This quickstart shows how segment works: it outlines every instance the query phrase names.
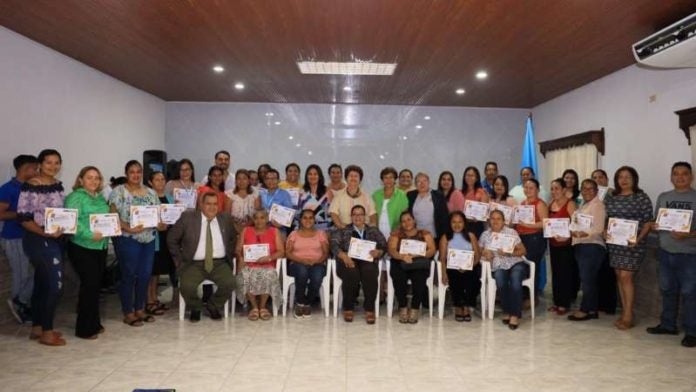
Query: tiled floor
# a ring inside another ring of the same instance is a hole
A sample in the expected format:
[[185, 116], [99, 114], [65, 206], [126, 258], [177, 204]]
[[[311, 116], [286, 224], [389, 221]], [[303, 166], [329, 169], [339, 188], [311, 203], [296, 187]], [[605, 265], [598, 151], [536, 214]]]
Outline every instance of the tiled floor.
[[679, 346], [681, 337], [654, 337], [644, 333], [645, 327], [654, 324], [656, 320], [642, 320], [632, 331], [620, 332], [612, 327], [613, 315], [583, 323], [573, 323], [542, 311], [546, 304], [542, 302], [536, 321], [526, 318], [518, 331], [511, 331], [498, 320], [482, 320], [476, 316], [471, 323], [456, 323], [450, 316], [443, 320], [424, 318], [416, 325], [402, 325], [382, 314], [375, 326], [367, 326], [359, 316], [351, 325], [315, 312], [311, 320], [296, 320], [291, 317], [252, 322], [240, 315], [218, 323], [206, 318], [197, 324], [177, 320], [176, 310], [141, 328], [130, 327], [120, 322], [117, 297], [109, 296], [105, 305], [105, 334], [95, 341], [85, 341], [72, 337], [74, 301], [63, 301], [57, 322], [60, 329], [67, 335], [68, 346], [55, 348], [42, 346], [27, 339], [29, 328], [8, 324], [0, 325], [0, 391], [130, 391], [136, 388], [174, 388], [178, 391], [459, 391], [696, 391], [696, 350]]

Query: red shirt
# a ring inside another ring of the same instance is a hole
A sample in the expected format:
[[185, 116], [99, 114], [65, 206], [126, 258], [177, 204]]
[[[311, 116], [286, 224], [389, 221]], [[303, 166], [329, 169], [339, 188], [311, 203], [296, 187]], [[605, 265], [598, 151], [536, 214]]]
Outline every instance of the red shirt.
[[[269, 246], [269, 254], [273, 254], [277, 251], [276, 246], [277, 229], [275, 227], [269, 226], [264, 233], [260, 234], [256, 233], [255, 227], [245, 227], [243, 233], [243, 245], [268, 244]], [[258, 263], [258, 262], [245, 263], [248, 268], [276, 268], [276, 261], [274, 261]]]
[[[557, 211], [551, 211], [549, 206], [549, 218], [571, 218], [568, 209], [568, 204], [570, 200], [567, 200], [561, 208]], [[555, 247], [569, 246], [571, 242], [571, 238], [565, 241], [557, 241], [553, 238], [549, 238], [549, 242], [550, 246]]]

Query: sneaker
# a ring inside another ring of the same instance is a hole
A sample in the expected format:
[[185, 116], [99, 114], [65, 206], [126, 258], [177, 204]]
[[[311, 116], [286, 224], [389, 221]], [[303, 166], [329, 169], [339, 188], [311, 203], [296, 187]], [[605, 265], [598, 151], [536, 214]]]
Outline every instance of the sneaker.
[[311, 306], [307, 305], [305, 305], [302, 310], [303, 318], [311, 318]]
[[15, 299], [7, 299], [7, 303], [11, 313], [18, 323], [23, 324], [24, 321], [20, 313], [21, 313], [21, 304]]
[[303, 305], [297, 304], [296, 304], [294, 308], [294, 318], [300, 319], [304, 317]]
[[658, 325], [654, 327], [648, 327], [646, 330], [647, 333], [657, 335], [677, 335], [679, 331], [675, 330], [672, 330], [665, 328], [660, 325]]
[[685, 336], [681, 342], [681, 345], [689, 348], [696, 347], [696, 336], [692, 335], [685, 335]]

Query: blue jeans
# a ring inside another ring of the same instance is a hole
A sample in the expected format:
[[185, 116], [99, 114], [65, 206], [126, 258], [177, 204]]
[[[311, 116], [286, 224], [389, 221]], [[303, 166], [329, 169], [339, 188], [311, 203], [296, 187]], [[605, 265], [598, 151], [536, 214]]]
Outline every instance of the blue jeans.
[[662, 303], [661, 326], [667, 329], [676, 330], [680, 294], [682, 302], [682, 319], [686, 335], [696, 336], [696, 254], [681, 254], [671, 253], [658, 249], [660, 287], [662, 295]]
[[123, 313], [126, 314], [145, 309], [146, 296], [153, 265], [155, 248], [155, 240], [148, 243], [142, 243], [128, 237], [120, 237], [117, 243], [121, 280], [119, 284], [119, 292]]
[[60, 240], [45, 237], [29, 232], [25, 232], [23, 243], [24, 250], [34, 268], [34, 283], [31, 304], [33, 326], [41, 326], [44, 331], [52, 330], [55, 312], [62, 287], [63, 265], [62, 255], [63, 251]]
[[517, 262], [509, 270], [499, 269], [493, 272], [493, 276], [496, 281], [496, 285], [501, 297], [503, 312], [512, 316], [521, 317], [522, 311], [522, 306], [523, 290], [522, 281], [528, 277], [529, 273], [529, 268], [525, 262]]
[[603, 246], [596, 244], [579, 244], [575, 246], [575, 257], [578, 265], [581, 284], [581, 288], [583, 295], [580, 310], [585, 313], [596, 313], [598, 309], [598, 275], [606, 254], [606, 250]]
[[6, 239], [2, 238], [0, 242], [7, 258], [9, 263], [12, 275], [12, 285], [11, 294], [13, 299], [15, 299], [29, 307], [33, 290], [34, 273], [33, 268], [23, 248], [23, 239]]
[[288, 267], [288, 275], [289, 275], [295, 278], [295, 303], [299, 305], [311, 305], [312, 301], [319, 295], [319, 291], [326, 273], [326, 264], [316, 264], [311, 266], [294, 262], [289, 262]]

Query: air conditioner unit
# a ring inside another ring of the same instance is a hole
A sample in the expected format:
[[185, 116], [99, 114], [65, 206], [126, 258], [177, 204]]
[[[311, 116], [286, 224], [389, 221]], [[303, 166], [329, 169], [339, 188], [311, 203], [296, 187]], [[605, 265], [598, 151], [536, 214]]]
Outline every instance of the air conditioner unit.
[[696, 13], [687, 17], [652, 35], [640, 41], [632, 46], [634, 56], [637, 62], [649, 66], [663, 68], [685, 68], [696, 67]]

